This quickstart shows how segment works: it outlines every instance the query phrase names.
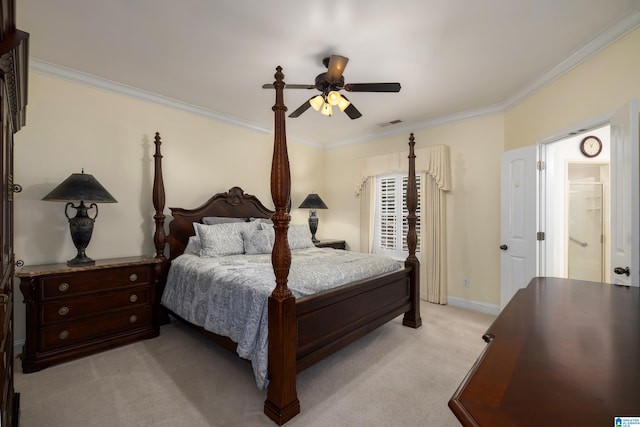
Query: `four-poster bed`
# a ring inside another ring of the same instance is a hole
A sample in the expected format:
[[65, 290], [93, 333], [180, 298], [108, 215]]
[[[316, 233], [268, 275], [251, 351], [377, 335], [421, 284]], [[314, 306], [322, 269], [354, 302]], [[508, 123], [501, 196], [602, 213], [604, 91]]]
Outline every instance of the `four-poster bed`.
[[[292, 251], [290, 247], [290, 202], [291, 182], [285, 130], [285, 113], [287, 109], [283, 101], [284, 78], [281, 67], [277, 67], [274, 84], [276, 99], [273, 109], [275, 116], [274, 144], [271, 175], [271, 192], [275, 210], [267, 209], [256, 197], [245, 193], [241, 188], [233, 187], [228, 192], [216, 194], [201, 206], [195, 209], [171, 208], [173, 219], [169, 225], [169, 234], [165, 235], [164, 226], [165, 216], [163, 212], [165, 203], [160, 134], [155, 135], [155, 173], [153, 191], [156, 257], [165, 261], [164, 275], [166, 279], [169, 266], [180, 255], [184, 253], [190, 238], [195, 234], [194, 223], [202, 223], [205, 217], [241, 218], [246, 220], [259, 218], [272, 220], [273, 246], [270, 255], [275, 284], [266, 304], [268, 320], [268, 387], [264, 413], [281, 426], [301, 411], [296, 390], [296, 374], [401, 314], [404, 325], [415, 328], [421, 325], [419, 305], [419, 262], [415, 254], [417, 242], [416, 224], [417, 192], [415, 178], [414, 135], [409, 138], [410, 149], [407, 193], [408, 225], [407, 244], [410, 254], [399, 269], [359, 280], [317, 293], [296, 298], [289, 286], [289, 276], [292, 269]], [[214, 334], [198, 327], [202, 331], [229, 349], [236, 349], [237, 343], [226, 337]], [[169, 258], [165, 256], [165, 244], [169, 244]], [[318, 251], [335, 251], [331, 249], [314, 249]]]

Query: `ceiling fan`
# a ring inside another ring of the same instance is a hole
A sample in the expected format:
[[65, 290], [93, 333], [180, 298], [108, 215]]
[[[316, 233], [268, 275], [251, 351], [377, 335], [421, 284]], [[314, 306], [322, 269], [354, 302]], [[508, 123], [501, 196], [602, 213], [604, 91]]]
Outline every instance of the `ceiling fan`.
[[[356, 119], [362, 116], [361, 112], [344, 96], [338, 92], [343, 89], [350, 92], [399, 92], [401, 88], [400, 83], [349, 83], [345, 84], [343, 73], [349, 59], [345, 57], [337, 55], [333, 55], [330, 57], [324, 58], [323, 63], [327, 68], [327, 72], [319, 74], [315, 79], [315, 84], [286, 84], [285, 88], [294, 89], [316, 89], [322, 93], [312, 97], [289, 115], [292, 118], [298, 117], [310, 107], [313, 107], [316, 111], [320, 111], [324, 115], [331, 116], [333, 113], [333, 107], [337, 107], [341, 111], [345, 112], [351, 119]], [[274, 88], [273, 84], [264, 84], [262, 88]]]

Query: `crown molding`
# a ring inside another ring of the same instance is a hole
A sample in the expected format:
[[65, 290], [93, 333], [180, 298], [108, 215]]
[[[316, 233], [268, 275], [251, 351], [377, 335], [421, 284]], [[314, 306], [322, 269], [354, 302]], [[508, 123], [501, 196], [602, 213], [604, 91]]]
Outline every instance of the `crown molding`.
[[353, 144], [365, 142], [399, 134], [404, 134], [408, 132], [415, 132], [419, 130], [435, 127], [450, 123], [504, 112], [504, 110], [501, 104], [496, 104], [488, 106], [460, 112], [412, 124], [403, 125], [384, 132], [364, 135], [356, 138], [337, 142], [332, 144], [326, 145], [326, 149], [331, 149]]
[[30, 67], [32, 71], [49, 76], [69, 81], [90, 87], [121, 94], [176, 109], [225, 122], [231, 124], [242, 127], [265, 133], [273, 133], [270, 129], [232, 117], [227, 116], [187, 103], [129, 86], [117, 82], [92, 75], [35, 58], [30, 58]]
[[[35, 58], [30, 58], [29, 64], [32, 71], [45, 75], [90, 87], [120, 94], [153, 103], [212, 119], [243, 128], [267, 134], [273, 134], [273, 130], [237, 118], [224, 115], [187, 103], [129, 86], [113, 81], [65, 67]], [[294, 139], [295, 142], [317, 148], [324, 148], [320, 144], [304, 140]]]
[[502, 104], [502, 108], [506, 111], [536, 92], [595, 55], [622, 37], [640, 26], [640, 10], [633, 9], [613, 25], [593, 38], [591, 41], [575, 51], [559, 64], [554, 67], [507, 99]]

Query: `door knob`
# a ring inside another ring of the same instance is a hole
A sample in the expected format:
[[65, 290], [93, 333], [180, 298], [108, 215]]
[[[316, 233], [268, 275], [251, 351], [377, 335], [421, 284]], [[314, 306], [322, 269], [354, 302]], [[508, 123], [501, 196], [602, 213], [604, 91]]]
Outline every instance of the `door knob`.
[[630, 270], [628, 266], [624, 268], [620, 267], [615, 267], [614, 269], [614, 273], [619, 275], [624, 274], [627, 276], [630, 276]]
[[508, 248], [509, 247], [505, 244], [501, 244], [499, 248], [504, 251], [506, 251]]

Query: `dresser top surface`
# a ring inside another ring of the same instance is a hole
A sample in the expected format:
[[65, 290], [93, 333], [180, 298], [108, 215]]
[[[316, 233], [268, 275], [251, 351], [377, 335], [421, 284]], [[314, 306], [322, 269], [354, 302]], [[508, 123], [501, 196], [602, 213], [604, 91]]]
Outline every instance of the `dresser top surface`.
[[548, 278], [534, 278], [526, 288], [519, 290], [491, 326], [485, 336], [489, 343], [450, 402], [450, 406], [464, 425], [507, 425], [511, 426], [558, 425], [607, 425], [614, 417], [640, 414], [640, 390], [638, 386], [640, 363], [640, 335], [637, 330], [640, 319], [640, 290], [636, 287], [626, 287], [568, 279]]
[[73, 273], [73, 272], [98, 270], [108, 268], [125, 267], [130, 266], [162, 263], [161, 259], [150, 256], [133, 256], [131, 257], [125, 257], [105, 259], [96, 260], [95, 265], [79, 266], [69, 266], [65, 263], [46, 264], [30, 266], [24, 266], [16, 271], [15, 276], [19, 278], [24, 278], [40, 276], [50, 274]]

